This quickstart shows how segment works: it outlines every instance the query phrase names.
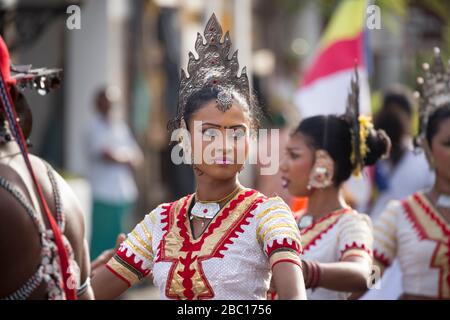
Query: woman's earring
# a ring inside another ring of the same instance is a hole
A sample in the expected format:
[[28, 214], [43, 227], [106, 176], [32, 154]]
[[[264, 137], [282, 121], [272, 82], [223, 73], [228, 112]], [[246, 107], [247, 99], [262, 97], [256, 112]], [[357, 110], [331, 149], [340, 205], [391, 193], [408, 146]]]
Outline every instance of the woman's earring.
[[381, 129], [378, 129], [377, 132], [378, 137], [385, 142], [386, 146], [386, 150], [384, 154], [382, 155], [381, 159], [383, 159], [384, 160], [389, 158], [390, 156], [391, 151], [392, 147], [392, 143], [391, 140], [385, 131]]
[[334, 174], [334, 163], [327, 151], [323, 150], [317, 150], [315, 154], [315, 162], [310, 175], [309, 182], [307, 187], [309, 191], [313, 188], [322, 189], [332, 185], [332, 182]]

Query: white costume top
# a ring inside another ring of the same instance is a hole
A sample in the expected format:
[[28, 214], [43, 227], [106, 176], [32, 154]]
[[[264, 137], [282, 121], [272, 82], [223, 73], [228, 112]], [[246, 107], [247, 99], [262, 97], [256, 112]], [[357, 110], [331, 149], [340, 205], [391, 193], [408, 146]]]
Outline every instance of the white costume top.
[[[371, 260], [373, 241], [371, 222], [368, 216], [349, 209], [343, 209], [331, 213], [323, 217], [301, 231], [303, 251], [302, 259], [317, 261], [321, 263], [329, 263], [342, 261], [348, 257], [354, 255], [361, 256]], [[334, 291], [319, 287], [307, 290], [307, 298], [313, 300], [328, 300], [347, 299], [350, 293]]]
[[417, 192], [403, 201], [392, 201], [377, 221], [374, 228], [375, 232], [374, 257], [385, 266], [389, 266], [396, 257], [399, 261], [403, 276], [402, 280], [404, 292], [408, 294], [436, 298], [450, 298], [450, 226], [433, 206], [422, 192]]
[[[433, 185], [435, 177], [434, 171], [431, 170], [424, 153], [417, 153], [412, 150], [407, 149], [400, 162], [393, 169], [391, 163], [387, 160], [382, 160], [376, 164], [379, 168], [388, 179], [387, 189], [380, 192], [370, 214], [375, 226], [377, 220], [390, 201], [403, 199], [417, 191], [421, 190], [428, 189]], [[374, 300], [372, 299], [392, 300], [397, 299], [403, 292], [401, 268], [398, 261], [394, 260], [390, 266], [385, 271], [378, 288], [368, 291], [361, 299]], [[413, 176], [410, 172], [414, 172]]]
[[266, 299], [271, 277], [271, 266], [278, 261], [290, 261], [300, 265], [299, 257], [301, 250], [300, 233], [289, 207], [279, 197], [268, 198], [254, 190], [244, 189], [225, 205], [211, 222], [204, 233], [197, 239], [193, 239], [187, 213], [194, 197], [189, 195], [169, 204], [162, 204], [145, 217], [128, 236], [112, 259], [106, 264], [109, 270], [131, 285], [147, 275], [152, 271], [155, 284], [159, 289], [161, 299]]

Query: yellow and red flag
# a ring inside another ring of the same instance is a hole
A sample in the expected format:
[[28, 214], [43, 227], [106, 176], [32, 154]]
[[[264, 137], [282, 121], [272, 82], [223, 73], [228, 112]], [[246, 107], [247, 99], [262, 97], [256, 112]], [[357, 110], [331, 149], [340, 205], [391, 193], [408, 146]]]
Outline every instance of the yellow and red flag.
[[303, 118], [321, 114], [340, 114], [344, 112], [348, 92], [350, 85], [350, 81], [356, 63], [358, 68], [360, 83], [360, 108], [362, 114], [370, 114], [370, 98], [368, 82], [367, 35], [365, 27], [367, 0], [342, 0], [339, 4], [324, 32], [311, 65], [306, 70], [295, 98], [300, 113]]

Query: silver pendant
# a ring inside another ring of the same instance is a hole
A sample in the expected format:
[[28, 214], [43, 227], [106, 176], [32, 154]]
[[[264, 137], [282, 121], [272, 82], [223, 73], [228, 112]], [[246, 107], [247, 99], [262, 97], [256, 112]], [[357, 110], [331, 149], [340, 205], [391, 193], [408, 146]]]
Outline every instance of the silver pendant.
[[314, 220], [312, 216], [308, 215], [303, 215], [305, 216], [301, 217], [298, 223], [298, 226], [300, 230], [302, 230], [312, 225]]
[[450, 196], [446, 195], [440, 195], [437, 200], [436, 206], [443, 208], [450, 208]]
[[191, 215], [196, 217], [203, 218], [211, 219], [220, 211], [220, 207], [218, 203], [206, 203], [196, 202], [193, 207], [191, 211]]

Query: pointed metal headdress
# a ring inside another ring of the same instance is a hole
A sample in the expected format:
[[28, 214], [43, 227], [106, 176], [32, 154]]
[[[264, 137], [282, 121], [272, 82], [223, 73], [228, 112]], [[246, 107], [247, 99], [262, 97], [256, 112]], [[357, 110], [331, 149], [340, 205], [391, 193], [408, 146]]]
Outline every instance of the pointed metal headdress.
[[450, 71], [448, 66], [443, 61], [441, 57], [439, 48], [435, 47], [434, 50], [434, 58], [431, 66], [427, 63], [423, 64], [424, 75], [416, 79], [419, 86], [420, 93], [416, 92], [416, 97], [420, 97], [419, 110], [419, 135], [424, 135], [427, 127], [430, 116], [438, 109], [442, 107], [450, 104]]
[[344, 120], [346, 120], [350, 127], [352, 142], [352, 150], [351, 161], [355, 168], [355, 174], [359, 173], [363, 166], [363, 157], [361, 153], [361, 135], [359, 103], [359, 77], [356, 65], [350, 84], [350, 90], [348, 94], [347, 99], [346, 109], [344, 115], [342, 116]]
[[201, 34], [197, 32], [197, 38], [195, 44], [195, 49], [199, 57], [196, 59], [193, 53], [189, 51], [189, 60], [187, 68], [188, 77], [183, 69], [181, 71], [178, 108], [178, 119], [182, 117], [187, 100], [192, 94], [206, 86], [210, 86], [217, 87], [220, 91], [217, 100], [218, 106], [220, 110], [225, 111], [231, 107], [232, 99], [232, 93], [236, 91], [249, 105], [249, 83], [245, 67], [243, 68], [240, 76], [238, 76], [239, 66], [237, 55], [238, 51], [236, 50], [230, 59], [229, 55], [232, 44], [229, 36], [229, 32], [227, 31], [222, 42], [223, 30], [213, 13], [205, 28], [204, 33], [205, 43]]

